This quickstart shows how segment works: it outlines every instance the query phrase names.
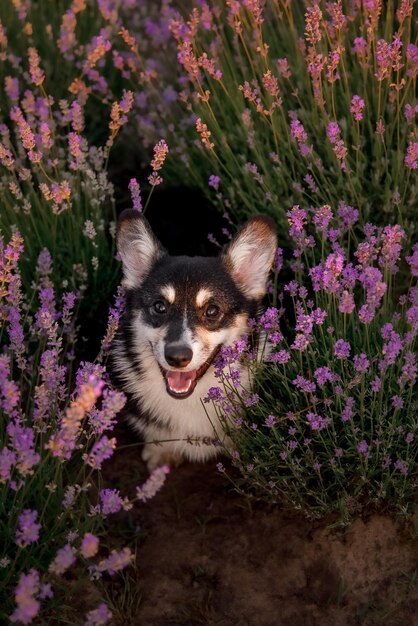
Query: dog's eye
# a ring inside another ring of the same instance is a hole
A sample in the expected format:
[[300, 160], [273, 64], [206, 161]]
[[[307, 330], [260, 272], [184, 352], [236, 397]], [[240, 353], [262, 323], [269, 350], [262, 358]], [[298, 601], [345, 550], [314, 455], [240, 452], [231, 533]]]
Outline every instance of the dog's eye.
[[218, 306], [213, 304], [211, 304], [206, 308], [205, 315], [207, 318], [214, 319], [218, 317], [220, 313], [220, 310]]
[[159, 300], [152, 305], [153, 310], [157, 313], [160, 314], [165, 314], [167, 311], [166, 306], [163, 301]]

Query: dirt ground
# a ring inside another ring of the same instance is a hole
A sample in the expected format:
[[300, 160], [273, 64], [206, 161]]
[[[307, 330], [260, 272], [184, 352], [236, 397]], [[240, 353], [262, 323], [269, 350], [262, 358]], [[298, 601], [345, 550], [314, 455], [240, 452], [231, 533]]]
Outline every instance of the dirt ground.
[[[124, 597], [116, 625], [165, 626], [418, 626], [418, 540], [388, 517], [381, 515], [356, 520], [345, 530], [331, 530], [325, 522], [309, 522], [301, 514], [285, 511], [280, 507], [252, 501], [233, 491], [227, 479], [216, 470], [215, 462], [204, 465], [186, 464], [171, 472], [161, 492], [149, 503], [135, 506], [133, 510], [115, 520], [122, 534], [139, 536], [137, 551], [137, 570], [130, 584], [130, 598]], [[106, 470], [108, 484], [124, 489], [145, 479], [146, 471], [140, 459], [140, 448], [135, 447], [118, 450]], [[121, 444], [132, 443], [135, 438], [123, 430], [117, 437]]]

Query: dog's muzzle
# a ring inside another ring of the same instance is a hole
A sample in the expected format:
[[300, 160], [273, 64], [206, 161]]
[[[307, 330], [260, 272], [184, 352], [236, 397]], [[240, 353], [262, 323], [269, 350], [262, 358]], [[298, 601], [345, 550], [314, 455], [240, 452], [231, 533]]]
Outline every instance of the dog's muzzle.
[[[193, 393], [198, 381], [206, 372], [220, 352], [221, 346], [218, 346], [211, 354], [209, 358], [197, 369], [189, 371], [185, 371], [181, 369], [166, 369], [160, 366], [163, 376], [165, 380], [167, 393], [173, 397], [180, 399], [188, 398]], [[191, 361], [191, 357], [187, 362], [183, 367], [187, 365]], [[169, 358], [167, 362], [171, 365]]]

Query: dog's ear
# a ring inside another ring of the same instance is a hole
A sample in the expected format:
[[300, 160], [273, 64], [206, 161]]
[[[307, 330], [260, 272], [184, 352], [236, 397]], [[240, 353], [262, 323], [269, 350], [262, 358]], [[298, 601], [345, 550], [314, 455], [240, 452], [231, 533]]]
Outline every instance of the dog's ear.
[[250, 299], [260, 299], [265, 295], [268, 275], [272, 265], [277, 247], [277, 233], [274, 221], [269, 217], [262, 215], [257, 215], [246, 222], [239, 230], [222, 254], [222, 260], [241, 290]]
[[164, 249], [156, 237], [155, 237], [149, 224], [145, 217], [135, 210], [127, 209], [122, 212], [119, 217], [116, 239], [118, 251], [122, 260], [124, 277], [123, 284], [128, 288], [138, 287], [143, 281], [153, 264], [160, 258], [166, 254]]

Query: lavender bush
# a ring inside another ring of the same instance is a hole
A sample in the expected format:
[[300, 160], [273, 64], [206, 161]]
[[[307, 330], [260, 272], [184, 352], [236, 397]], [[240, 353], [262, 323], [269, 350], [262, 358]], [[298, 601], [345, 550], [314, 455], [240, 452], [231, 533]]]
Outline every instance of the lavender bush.
[[[258, 321], [252, 323], [254, 331], [266, 336], [268, 350], [257, 351], [246, 337], [222, 353], [218, 365], [218, 375], [222, 384], [212, 389], [206, 402], [213, 401], [233, 442], [232, 460], [242, 473], [241, 488], [272, 500], [282, 500], [312, 516], [338, 511], [342, 523], [365, 509], [385, 505], [407, 516], [416, 511], [418, 471], [418, 390], [417, 386], [418, 284], [418, 244], [402, 254], [406, 233], [400, 225], [379, 227], [366, 223], [361, 239], [356, 234], [357, 210], [341, 202], [336, 215], [328, 205], [306, 210], [296, 205], [288, 213], [289, 235], [293, 243], [293, 258], [284, 263], [291, 276], [283, 285], [283, 251], [278, 249], [274, 291], [278, 306], [268, 308]], [[250, 364], [256, 384], [251, 393], [241, 389], [240, 366]], [[324, 252], [326, 242], [332, 249]]]
[[287, 207], [300, 203], [337, 205], [340, 200], [360, 208], [362, 225], [371, 219], [380, 224], [396, 220], [411, 234], [416, 230], [417, 181], [418, 155], [416, 78], [418, 70], [417, 25], [416, 3], [412, 0], [384, 4], [380, 0], [341, 2], [280, 2], [252, 0], [206, 1], [194, 2], [191, 13], [172, 16], [174, 6], [164, 2], [165, 14], [150, 21], [148, 32], [153, 40], [167, 40], [167, 26], [177, 41], [177, 55], [181, 70], [177, 77], [167, 77], [163, 60], [155, 55], [154, 73], [137, 81], [137, 102], [141, 114], [135, 117], [141, 135], [152, 142], [162, 127], [176, 157], [167, 164], [167, 180], [185, 182], [201, 189], [238, 220], [261, 210], [268, 212], [285, 228]]
[[[131, 548], [109, 549], [105, 534], [105, 519], [111, 514], [131, 509], [134, 499], [145, 503], [163, 484], [168, 468], [159, 468], [143, 486], [137, 488], [135, 498], [122, 497], [117, 489], [102, 488], [100, 472], [103, 462], [113, 454], [117, 439], [112, 434], [116, 416], [125, 403], [124, 395], [109, 388], [103, 362], [116, 329], [123, 305], [123, 294], [119, 293], [110, 314], [107, 332], [102, 344], [101, 359], [75, 366], [76, 330], [74, 314], [81, 294], [69, 291], [61, 295], [61, 307], [57, 307], [57, 295], [52, 281], [53, 269], [49, 252], [45, 248], [39, 257], [33, 296], [38, 302], [36, 308], [22, 292], [18, 262], [23, 250], [23, 238], [16, 231], [7, 245], [0, 238], [0, 311], [3, 322], [1, 329], [0, 388], [0, 582], [1, 595], [0, 622], [30, 624], [36, 617], [46, 623], [55, 618], [70, 585], [90, 588], [105, 575], [112, 575], [134, 562]], [[104, 602], [87, 614], [85, 623], [91, 626], [107, 623], [112, 614]], [[70, 569], [76, 574], [71, 578], [66, 574]], [[92, 591], [90, 598], [101, 597]]]
[[[25, 289], [29, 288], [32, 277], [31, 271], [41, 250], [46, 247], [54, 257], [56, 283], [86, 291], [84, 314], [110, 295], [117, 283], [118, 274], [113, 240], [115, 213], [114, 189], [108, 178], [109, 153], [133, 103], [133, 92], [123, 91], [118, 98], [111, 92], [103, 75], [110, 46], [99, 10], [87, 9], [85, 1], [74, 1], [63, 16], [56, 10], [40, 10], [38, 5], [30, 2], [16, 3], [5, 1], [0, 7], [1, 91], [0, 136], [0, 159], [2, 206], [0, 228], [6, 237], [17, 227], [26, 241], [25, 255], [29, 262], [22, 267], [22, 278]], [[102, 146], [96, 144], [97, 139], [103, 140]]]

